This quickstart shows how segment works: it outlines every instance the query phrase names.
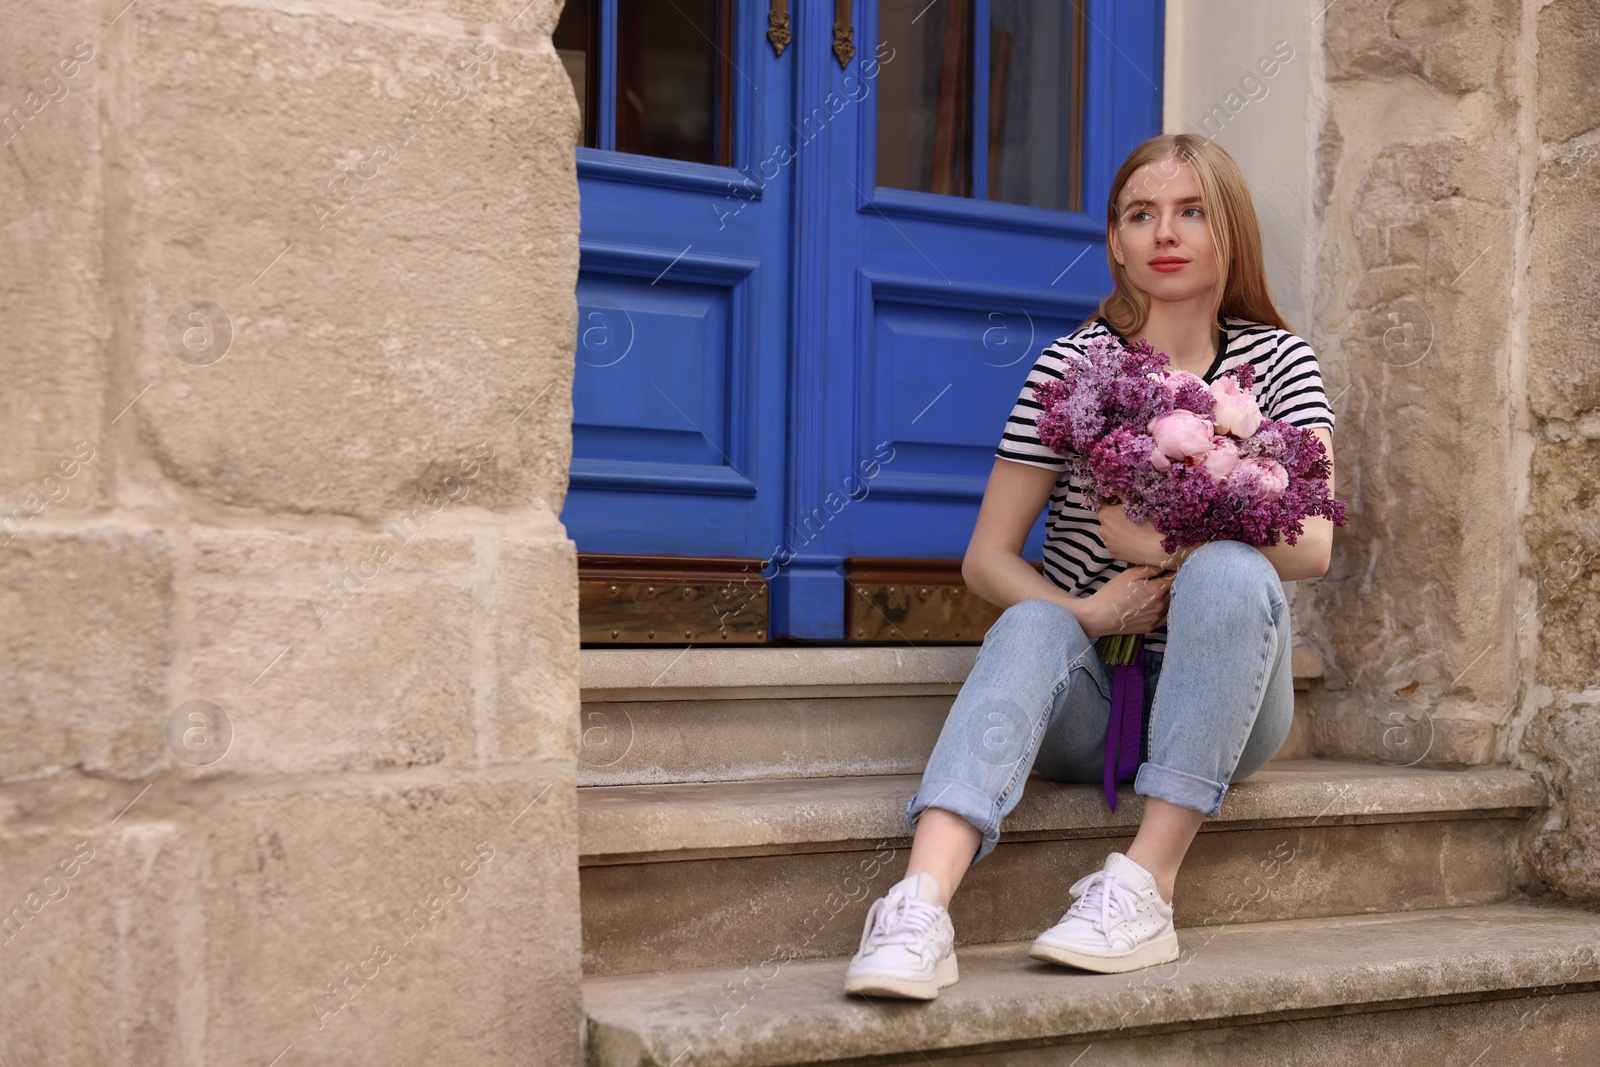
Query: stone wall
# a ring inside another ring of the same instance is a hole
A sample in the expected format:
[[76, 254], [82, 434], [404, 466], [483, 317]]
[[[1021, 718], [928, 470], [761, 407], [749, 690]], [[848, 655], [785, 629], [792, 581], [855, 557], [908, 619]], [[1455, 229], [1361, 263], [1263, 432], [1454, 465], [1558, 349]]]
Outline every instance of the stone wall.
[[1327, 76], [1320, 142], [1315, 324], [1338, 399], [1337, 488], [1352, 510], [1328, 576], [1317, 585], [1307, 636], [1327, 651], [1328, 671], [1312, 702], [1315, 752], [1321, 755], [1406, 764], [1455, 766], [1509, 761], [1540, 768], [1555, 792], [1550, 820], [1523, 851], [1529, 888], [1600, 900], [1600, 854], [1592, 831], [1600, 821], [1600, 736], [1594, 721], [1600, 696], [1599, 586], [1593, 562], [1600, 549], [1600, 380], [1592, 219], [1600, 205], [1600, 105], [1591, 88], [1600, 69], [1600, 4], [1593, 0], [1488, 0], [1466, 3], [1382, 1], [1335, 3], [1319, 17]]
[[1600, 1], [1558, 0], [1536, 12], [1538, 74], [1528, 93], [1538, 112], [1531, 154], [1532, 190], [1526, 201], [1528, 237], [1525, 283], [1529, 292], [1525, 419], [1532, 443], [1518, 609], [1524, 668], [1534, 681], [1523, 695], [1517, 725], [1525, 729], [1518, 759], [1544, 771], [1558, 799], [1549, 821], [1535, 833], [1529, 851], [1536, 883], [1558, 894], [1600, 901], [1600, 565], [1600, 272], [1600, 234], [1594, 223], [1600, 212], [1600, 99], [1594, 88], [1600, 77]]
[[577, 728], [575, 555], [557, 519], [567, 472], [578, 220], [575, 97], [548, 39], [560, 5], [432, 0], [18, 1], [0, 38], [1, 184], [5, 191], [0, 492], [0, 594], [7, 646], [0, 673], [0, 1061], [8, 1063], [564, 1063], [578, 1059], [580, 1024], [574, 760]]
[[1332, 653], [1313, 723], [1318, 753], [1401, 763], [1476, 764], [1501, 760], [1518, 684], [1511, 612], [1517, 532], [1509, 486], [1517, 484], [1511, 367], [1515, 343], [1512, 277], [1519, 240], [1519, 8], [1515, 0], [1463, 4], [1386, 1], [1335, 3], [1322, 16], [1327, 98], [1319, 146], [1321, 239], [1314, 314], [1337, 399], [1336, 483], [1353, 519], [1339, 534], [1332, 568], [1317, 590], [1317, 637]]

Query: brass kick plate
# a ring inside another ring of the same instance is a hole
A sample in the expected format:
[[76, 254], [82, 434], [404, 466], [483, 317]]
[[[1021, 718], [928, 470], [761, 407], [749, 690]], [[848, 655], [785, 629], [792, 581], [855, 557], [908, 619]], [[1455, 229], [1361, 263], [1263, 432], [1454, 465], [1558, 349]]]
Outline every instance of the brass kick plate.
[[617, 644], [765, 644], [768, 638], [769, 598], [767, 582], [759, 576], [760, 561], [692, 560], [655, 557], [648, 560], [580, 555], [579, 580], [580, 641], [589, 646]]
[[[846, 560], [847, 592], [846, 640], [851, 642], [920, 643], [979, 643], [1002, 612], [966, 588], [961, 575], [962, 560], [852, 557]], [[1042, 569], [1042, 562], [1031, 562], [1036, 569]]]
[[961, 587], [912, 584], [857, 584], [852, 589], [849, 636], [852, 641], [930, 641], [979, 642], [1000, 614], [1000, 610]]

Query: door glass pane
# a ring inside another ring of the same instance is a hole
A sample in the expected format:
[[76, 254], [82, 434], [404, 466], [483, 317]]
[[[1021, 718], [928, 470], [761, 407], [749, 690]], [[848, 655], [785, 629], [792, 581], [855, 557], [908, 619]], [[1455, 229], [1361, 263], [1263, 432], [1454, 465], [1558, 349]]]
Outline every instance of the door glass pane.
[[689, 161], [731, 165], [732, 0], [617, 0], [616, 150]]
[[881, 68], [878, 118], [877, 185], [959, 196], [971, 196], [972, 87], [972, 0], [948, 0], [931, 4], [926, 0], [882, 0], [880, 11], [880, 36], [897, 47], [896, 59]]
[[1083, 38], [1079, 5], [1047, 0], [990, 0], [990, 37], [988, 183], [989, 199], [1060, 210], [1082, 211]]
[[554, 46], [573, 84], [580, 109], [583, 134], [582, 144], [587, 147], [597, 147], [595, 106], [596, 91], [592, 80], [595, 73], [594, 46], [598, 33], [590, 0], [567, 0], [553, 35]]

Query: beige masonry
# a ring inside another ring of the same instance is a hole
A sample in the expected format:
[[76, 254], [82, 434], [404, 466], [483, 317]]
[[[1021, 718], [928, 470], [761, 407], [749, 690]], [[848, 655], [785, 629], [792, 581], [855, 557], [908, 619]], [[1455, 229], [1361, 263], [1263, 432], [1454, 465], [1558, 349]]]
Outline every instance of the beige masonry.
[[[0, 104], [16, 103], [82, 41], [93, 55], [5, 144], [0, 174], [7, 198], [0, 512], [26, 507], [0, 544], [0, 599], [7, 631], [0, 683], [0, 907], [16, 912], [0, 937], [2, 1059], [8, 1062], [270, 1063], [404, 1062], [575, 1063], [580, 1029], [574, 757], [577, 729], [575, 553], [556, 518], [566, 489], [577, 252], [576, 100], [548, 39], [558, 4], [141, 2], [16, 4], [0, 47]], [[228, 753], [211, 763], [169, 739], [168, 718], [191, 701], [211, 701], [232, 724]], [[53, 873], [80, 842], [94, 853], [70, 880]], [[81, 446], [91, 458], [63, 481], [59, 464]]]
[[[6, 193], [0, 439], [0, 575], [0, 1035], [18, 1062], [256, 1063], [583, 1061], [577, 822], [579, 707], [575, 549], [558, 521], [570, 457], [578, 213], [576, 100], [550, 40], [560, 1], [440, 0], [18, 0], [0, 37], [0, 109], [23, 109], [0, 145], [0, 186]], [[1550, 785], [1555, 806], [1518, 852], [1528, 889], [1600, 901], [1600, 357], [1597, 210], [1600, 206], [1600, 0], [1240, 3], [1169, 0], [1168, 127], [1212, 116], [1217, 136], [1257, 178], [1269, 255], [1286, 309], [1318, 350], [1337, 413], [1338, 493], [1351, 507], [1329, 575], [1296, 590], [1295, 624], [1323, 671], [1303, 697], [1313, 754], [1391, 764], [1520, 766]], [[226, 713], [233, 740], [215, 763], [170, 740], [169, 719], [193, 700]], [[1223, 123], [1213, 110], [1263, 55], [1279, 55], [1276, 73]], [[688, 703], [637, 709], [640, 734], [715, 716]], [[928, 743], [931, 697], [907, 696], [906, 747]], [[806, 758], [847, 768], [850, 753], [821, 747]], [[625, 760], [587, 780], [632, 780]]]
[[1327, 91], [1321, 178], [1329, 190], [1318, 271], [1317, 331], [1336, 354], [1336, 378], [1347, 385], [1341, 486], [1358, 518], [1345, 532], [1335, 566], [1318, 590], [1317, 608], [1339, 665], [1318, 705], [1318, 750], [1443, 765], [1489, 763], [1505, 758], [1518, 685], [1513, 617], [1517, 532], [1508, 489], [1519, 482], [1513, 428], [1517, 234], [1521, 180], [1517, 164], [1521, 53], [1503, 24], [1516, 25], [1518, 6], [1503, 0], [1450, 12], [1441, 5], [1334, 5], [1327, 13]]
[[1563, 801], [1529, 847], [1539, 884], [1579, 900], [1600, 900], [1600, 690], [1600, 317], [1600, 282], [1592, 265], [1600, 260], [1600, 233], [1592, 223], [1600, 207], [1600, 104], [1591, 88], [1600, 72], [1600, 5], [1591, 0], [1558, 0], [1539, 10], [1534, 25], [1540, 62], [1527, 87], [1538, 106], [1537, 123], [1527, 141], [1534, 186], [1522, 209], [1528, 215], [1525, 289], [1528, 317], [1525, 419], [1533, 449], [1523, 533], [1518, 633], [1526, 681], [1518, 718], [1526, 733], [1515, 759], [1549, 775]]

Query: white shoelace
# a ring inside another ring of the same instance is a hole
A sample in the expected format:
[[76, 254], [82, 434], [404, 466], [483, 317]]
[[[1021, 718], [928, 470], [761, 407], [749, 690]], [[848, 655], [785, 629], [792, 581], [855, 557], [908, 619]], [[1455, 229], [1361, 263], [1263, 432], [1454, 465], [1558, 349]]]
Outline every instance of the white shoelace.
[[1095, 911], [1098, 910], [1097, 928], [1108, 935], [1114, 926], [1136, 917], [1140, 896], [1136, 891], [1119, 880], [1109, 876], [1104, 869], [1084, 877], [1070, 887], [1069, 893], [1077, 898], [1067, 912], [1068, 916], [1077, 915], [1095, 921]]
[[912, 946], [934, 925], [940, 911], [938, 907], [900, 892], [891, 892], [875, 904], [869, 920], [871, 925], [867, 941], [869, 947], [898, 944]]

